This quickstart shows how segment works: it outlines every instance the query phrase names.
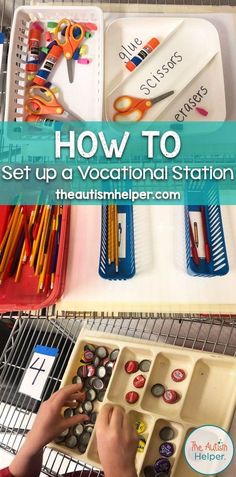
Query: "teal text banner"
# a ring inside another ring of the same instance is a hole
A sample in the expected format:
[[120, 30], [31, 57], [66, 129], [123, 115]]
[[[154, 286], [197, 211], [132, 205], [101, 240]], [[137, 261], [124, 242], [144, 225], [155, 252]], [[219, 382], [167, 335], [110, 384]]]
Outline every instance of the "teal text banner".
[[102, 204], [106, 203], [129, 204], [183, 205], [236, 204], [236, 122], [203, 122], [182, 124], [161, 122], [123, 123], [92, 122], [70, 123], [62, 123], [54, 121], [48, 123], [6, 122], [0, 123], [0, 204], [9, 204], [22, 203], [27, 204], [40, 203], [63, 204]]

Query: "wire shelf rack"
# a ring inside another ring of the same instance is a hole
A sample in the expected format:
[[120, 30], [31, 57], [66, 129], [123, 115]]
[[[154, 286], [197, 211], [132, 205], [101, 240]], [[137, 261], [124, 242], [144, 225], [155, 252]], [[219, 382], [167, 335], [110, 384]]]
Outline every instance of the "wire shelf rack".
[[[12, 454], [16, 454], [24, 438], [31, 426], [39, 405], [38, 401], [17, 392], [31, 353], [36, 344], [60, 347], [60, 356], [49, 377], [43, 395], [42, 400], [46, 399], [59, 388], [64, 371], [76, 340], [83, 325], [86, 325], [89, 329], [133, 337], [216, 353], [236, 356], [236, 321], [231, 318], [196, 317], [178, 316], [169, 317], [161, 315], [149, 316], [137, 315], [129, 318], [124, 316], [109, 318], [88, 317], [78, 314], [71, 317], [33, 315], [25, 316], [16, 314], [13, 319], [13, 315], [1, 317], [0, 324], [0, 332], [3, 337], [2, 329], [4, 329], [6, 342], [0, 360], [0, 447]], [[101, 471], [89, 467], [81, 461], [77, 461], [47, 447], [44, 452], [43, 473], [50, 476], [61, 476], [68, 472], [77, 477], [84, 470], [93, 471], [100, 477]]]
[[[108, 315], [104, 313], [67, 313], [62, 316], [56, 315], [53, 306], [51, 308], [37, 312], [13, 312], [0, 315], [0, 448], [12, 454], [16, 454], [24, 438], [31, 426], [40, 402], [18, 393], [19, 384], [26, 368], [29, 357], [35, 345], [39, 343], [44, 345], [59, 346], [61, 351], [61, 356], [49, 377], [42, 400], [46, 399], [50, 394], [58, 389], [71, 352], [81, 329], [84, 324], [90, 329], [118, 334], [210, 352], [236, 356], [236, 316], [209, 316], [174, 314], [128, 314]], [[47, 447], [44, 452], [44, 456], [42, 472], [51, 477], [60, 477], [69, 472], [71, 477], [78, 477], [87, 469], [87, 477], [99, 477], [103, 474], [97, 469], [93, 469], [81, 461], [77, 461]], [[31, 4], [30, 0], [0, 0], [0, 31], [4, 32], [6, 38], [4, 48], [3, 62], [0, 66], [0, 117], [3, 117], [6, 86], [7, 54], [13, 13], [18, 6]], [[148, 4], [155, 6], [187, 5], [194, 6], [236, 6], [236, 0], [101, 0], [97, 2], [81, 0], [81, 4], [95, 3], [101, 5], [110, 3], [139, 5]], [[40, 3], [72, 4], [80, 2], [72, 1], [44, 0]]]

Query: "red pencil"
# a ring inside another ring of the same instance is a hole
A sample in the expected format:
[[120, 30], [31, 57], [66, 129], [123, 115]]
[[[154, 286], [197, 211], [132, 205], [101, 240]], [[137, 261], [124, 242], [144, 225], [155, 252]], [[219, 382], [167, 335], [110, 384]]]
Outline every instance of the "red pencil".
[[195, 264], [198, 265], [200, 263], [200, 259], [199, 258], [197, 249], [195, 244], [193, 230], [192, 231], [192, 226], [190, 218], [190, 215], [189, 218], [189, 226], [190, 230], [191, 248], [192, 258]]

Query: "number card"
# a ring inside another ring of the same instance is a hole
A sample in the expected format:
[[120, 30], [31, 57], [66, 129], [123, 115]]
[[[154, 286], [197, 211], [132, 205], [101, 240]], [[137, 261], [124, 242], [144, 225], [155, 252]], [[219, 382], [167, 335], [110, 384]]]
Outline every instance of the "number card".
[[33, 354], [26, 370], [23, 377], [19, 390], [19, 392], [27, 395], [37, 400], [41, 400], [42, 393], [51, 370], [55, 360], [59, 352], [59, 349], [45, 346], [37, 345], [34, 349]]

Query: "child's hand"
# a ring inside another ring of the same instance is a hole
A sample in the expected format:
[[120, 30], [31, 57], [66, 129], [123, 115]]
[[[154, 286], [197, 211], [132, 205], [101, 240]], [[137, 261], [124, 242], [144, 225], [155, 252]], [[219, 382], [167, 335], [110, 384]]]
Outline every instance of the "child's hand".
[[106, 477], [135, 477], [137, 474], [135, 468], [135, 457], [137, 449], [138, 440], [136, 432], [130, 423], [127, 415], [120, 406], [105, 405], [101, 410], [98, 417], [96, 425], [97, 446], [99, 455]]
[[72, 384], [74, 385], [69, 385], [57, 391], [46, 401], [42, 403], [31, 430], [28, 434], [26, 440], [24, 447], [27, 446], [27, 450], [31, 453], [36, 453], [40, 450], [47, 444], [54, 439], [69, 427], [72, 427], [79, 423], [88, 419], [88, 415], [78, 415], [68, 418], [64, 418], [61, 414], [61, 408], [64, 406], [75, 407], [75, 403], [72, 401], [82, 402], [84, 399], [84, 394], [81, 390], [81, 384]]

